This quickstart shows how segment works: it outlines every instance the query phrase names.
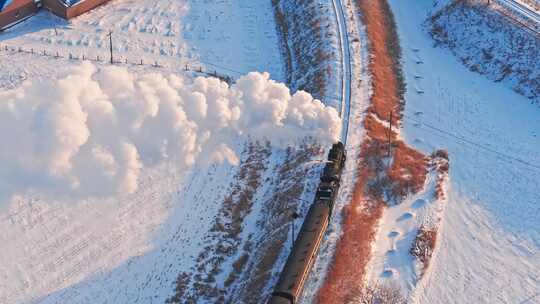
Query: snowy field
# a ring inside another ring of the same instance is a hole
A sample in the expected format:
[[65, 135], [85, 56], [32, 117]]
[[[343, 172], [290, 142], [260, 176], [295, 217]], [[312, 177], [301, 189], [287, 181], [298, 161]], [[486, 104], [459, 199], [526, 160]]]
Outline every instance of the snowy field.
[[[0, 262], [0, 303], [162, 303], [173, 295], [178, 274], [194, 270], [222, 204], [239, 169], [235, 164], [246, 160], [240, 135], [258, 139], [268, 135], [281, 137], [285, 144], [288, 135], [299, 135], [294, 122], [304, 125], [307, 130], [316, 130], [320, 118], [338, 126], [337, 113], [301, 94], [290, 104], [305, 105], [294, 109], [284, 102], [290, 97], [287, 88], [267, 79], [284, 79], [271, 2], [260, 0], [247, 2], [230, 0], [202, 1], [128, 1], [118, 0], [68, 22], [44, 12], [0, 34], [0, 47], [32, 49], [36, 54], [0, 51], [0, 94], [4, 103], [0, 103], [0, 134], [8, 139], [17, 134], [10, 147], [0, 153], [1, 162], [16, 160], [8, 171], [0, 170], [2, 194], [0, 206]], [[183, 71], [186, 65], [205, 67], [237, 78], [249, 71], [268, 71], [231, 89], [216, 81], [192, 80], [193, 73]], [[260, 178], [272, 181], [270, 174], [278, 170], [284, 158], [283, 147], [274, 146]], [[246, 218], [246, 229], [254, 229], [261, 205], [273, 188], [261, 187], [251, 215]], [[109, 29], [113, 32], [113, 45], [119, 69], [107, 69]], [[90, 59], [99, 57], [101, 62], [80, 66], [83, 55]], [[340, 130], [326, 124], [322, 133], [339, 134]], [[160, 68], [122, 63], [127, 59], [130, 64], [159, 62]], [[232, 261], [227, 259], [222, 277], [230, 270]], [[316, 181], [318, 165], [307, 176]], [[141, 104], [124, 103], [137, 96]], [[41, 134], [33, 134], [33, 127], [40, 124]], [[48, 54], [59, 54], [58, 58], [38, 55], [44, 51]], [[95, 108], [89, 92], [100, 102]], [[242, 117], [242, 113], [252, 113], [253, 120]], [[186, 146], [193, 148], [194, 158], [187, 153]], [[19, 122], [16, 128], [8, 128], [9, 122]], [[262, 103], [250, 103], [249, 98], [261, 99]], [[90, 188], [85, 181], [100, 181]], [[177, 73], [179, 77], [168, 77], [169, 72]], [[29, 158], [37, 161], [25, 167]], [[101, 175], [91, 176], [96, 168]], [[184, 134], [196, 135], [194, 141]], [[220, 144], [222, 134], [228, 141]], [[253, 236], [246, 231], [241, 237]], [[182, 147], [180, 154], [174, 148]]]
[[[194, 281], [228, 290], [234, 300], [243, 299], [244, 275], [227, 289], [221, 282], [229, 278], [235, 263], [250, 243], [262, 243], [269, 228], [259, 229], [276, 191], [291, 183], [278, 180], [289, 155], [277, 141], [269, 150], [262, 148], [263, 157], [253, 160], [240, 137], [259, 139], [274, 135], [286, 143], [299, 142], [305, 134], [327, 142], [339, 134], [337, 113], [303, 94], [291, 96], [285, 87], [268, 79], [285, 80], [270, 0], [156, 0], [117, 0], [68, 22], [43, 11], [0, 35], [0, 137], [9, 139], [0, 154], [0, 303], [163, 303], [174, 295], [179, 273], [193, 273]], [[383, 213], [369, 268], [369, 281], [397, 283], [417, 303], [535, 303], [540, 300], [540, 193], [540, 108], [506, 86], [469, 71], [446, 49], [436, 48], [421, 24], [433, 7], [433, 0], [408, 1], [390, 0], [400, 33], [407, 89], [404, 122], [400, 135], [410, 144], [428, 154], [439, 148], [450, 151], [450, 173], [447, 198], [442, 202], [433, 200], [434, 175], [429, 175], [425, 190]], [[207, 256], [207, 248], [218, 252], [230, 239], [216, 239], [214, 230], [233, 188], [249, 189], [249, 181], [234, 181], [240, 170], [237, 164], [256, 163], [256, 183], [265, 183], [253, 191], [253, 204], [242, 218], [242, 229], [233, 256]], [[350, 1], [346, 1], [354, 74], [351, 105], [349, 155], [358, 153], [363, 113], [369, 99], [369, 78], [366, 71], [367, 49], [360, 43], [366, 39]], [[340, 232], [339, 213], [350, 196], [355, 177], [355, 160], [351, 157], [347, 162], [334, 220], [313, 270], [302, 303], [311, 303], [330, 261]], [[408, 249], [419, 225], [435, 221], [440, 227], [440, 238], [429, 268], [422, 280]], [[250, 71], [269, 72], [245, 77], [234, 89], [208, 78], [192, 81], [199, 67], [238, 78]], [[306, 178], [297, 199], [310, 202], [314, 182], [320, 166], [293, 170]], [[217, 260], [220, 268], [217, 284], [204, 282], [210, 267], [204, 263]], [[118, 69], [108, 69], [109, 30], [113, 32], [113, 46]], [[277, 269], [260, 293], [269, 292], [278, 274]], [[285, 262], [287, 250], [280, 250], [276, 265]], [[5, 51], [4, 46], [32, 51], [36, 53]], [[216, 297], [209, 296], [200, 303], [216, 303]], [[298, 211], [304, 215], [308, 204], [298, 204]], [[315, 165], [325, 154], [312, 155]], [[94, 63], [81, 66], [83, 56]], [[249, 271], [257, 271], [251, 259]], [[132, 105], [125, 100], [141, 100]], [[253, 252], [265, 250], [256, 246]]]
[[[540, 271], [540, 205], [540, 181], [540, 108], [514, 92], [506, 85], [492, 82], [480, 75], [468, 71], [447, 49], [433, 48], [433, 42], [423, 29], [421, 24], [432, 8], [433, 1], [404, 2], [391, 0], [390, 3], [395, 15], [401, 42], [407, 87], [404, 126], [401, 134], [409, 143], [427, 153], [437, 149], [448, 149], [450, 157], [450, 178], [448, 198], [442, 222], [440, 238], [429, 270], [420, 282], [410, 273], [412, 258], [399, 261], [397, 271], [392, 272], [392, 278], [410, 292], [414, 303], [535, 303], [539, 301]], [[384, 236], [403, 225], [398, 221], [393, 224], [387, 220], [395, 213], [400, 215], [399, 205], [394, 211], [392, 207], [385, 213], [384, 233], [378, 232]], [[391, 259], [376, 260], [372, 264], [374, 271], [372, 280], [380, 280], [389, 276], [381, 268], [392, 263]], [[385, 242], [378, 241], [374, 250], [384, 253]]]
[[[69, 55], [79, 58], [83, 57], [94, 60], [98, 57], [103, 62], [109, 61], [109, 31], [113, 31], [113, 47], [115, 60], [122, 62], [151, 64], [156, 63], [174, 71], [181, 72], [186, 66], [193, 70], [202, 67], [210, 71], [216, 71], [236, 78], [251, 71], [270, 72], [272, 79], [283, 80], [282, 65], [271, 3], [263, 0], [246, 2], [234, 0], [148, 1], [136, 1], [118, 0], [109, 3], [68, 22], [43, 10], [29, 20], [0, 34], [0, 45], [28, 50], [33, 49], [35, 53], [57, 54], [65, 59], [55, 59], [64, 63], [52, 63], [48, 65], [64, 65]], [[42, 71], [34, 72], [35, 68], [42, 69], [44, 64], [34, 64], [35, 60], [55, 61], [54, 58], [36, 58], [38, 55], [22, 54], [23, 59], [11, 56], [10, 60], [17, 62], [10, 69], [2, 68], [2, 77], [9, 71], [12, 79], [29, 76], [32, 74], [43, 75]]]

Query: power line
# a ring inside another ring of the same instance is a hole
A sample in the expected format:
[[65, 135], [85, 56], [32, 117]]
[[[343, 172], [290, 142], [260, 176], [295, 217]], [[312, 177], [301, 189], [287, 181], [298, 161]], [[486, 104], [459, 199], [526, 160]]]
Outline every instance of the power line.
[[529, 162], [524, 160], [502, 152], [493, 149], [485, 145], [452, 133], [444, 130], [435, 126], [429, 124], [407, 115], [403, 114], [403, 117], [418, 123], [430, 129], [446, 135], [465, 143], [486, 151], [490, 152], [499, 156], [521, 164], [535, 169], [540, 170], [540, 166]]

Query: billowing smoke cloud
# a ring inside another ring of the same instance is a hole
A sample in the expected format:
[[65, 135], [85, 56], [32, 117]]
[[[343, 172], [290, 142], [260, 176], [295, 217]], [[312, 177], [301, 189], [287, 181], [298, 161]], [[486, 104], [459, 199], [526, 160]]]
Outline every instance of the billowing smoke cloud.
[[292, 95], [285, 85], [271, 81], [266, 73], [251, 73], [241, 78], [231, 87], [215, 78], [197, 78], [193, 80], [173, 75], [164, 76], [159, 74], [136, 75], [121, 67], [109, 67], [99, 70], [89, 62], [74, 68], [58, 80], [25, 83], [18, 89], [0, 92], [0, 135], [2, 147], [0, 151], [0, 196], [9, 195], [31, 189], [47, 193], [92, 196], [103, 196], [119, 193], [130, 193], [136, 190], [140, 171], [146, 166], [153, 166], [168, 159], [187, 167], [197, 162], [239, 162], [234, 143], [238, 138], [267, 139], [274, 145], [284, 146], [293, 144], [302, 138], [311, 137], [325, 145], [336, 141], [340, 133], [341, 123], [335, 108], [327, 107], [303, 91]]

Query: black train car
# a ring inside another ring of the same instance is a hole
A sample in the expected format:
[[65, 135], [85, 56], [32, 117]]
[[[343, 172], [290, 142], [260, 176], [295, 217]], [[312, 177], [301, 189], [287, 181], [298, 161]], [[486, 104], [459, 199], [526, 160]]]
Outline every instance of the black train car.
[[307, 278], [315, 260], [321, 243], [329, 223], [334, 203], [340, 184], [341, 173], [345, 162], [346, 156], [344, 146], [341, 142], [333, 145], [329, 153], [328, 160], [322, 173], [314, 202], [310, 208], [282, 272], [273, 293], [267, 304], [295, 304], [300, 296]]
[[314, 261], [329, 222], [329, 206], [324, 202], [319, 202], [314, 203], [310, 208], [290, 254], [270, 300], [268, 304], [286, 304], [296, 303]]

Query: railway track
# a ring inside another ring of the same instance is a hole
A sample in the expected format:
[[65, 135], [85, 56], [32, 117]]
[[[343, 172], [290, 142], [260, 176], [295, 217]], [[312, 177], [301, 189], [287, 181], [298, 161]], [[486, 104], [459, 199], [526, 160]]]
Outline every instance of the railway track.
[[345, 146], [347, 139], [350, 113], [352, 68], [349, 40], [345, 13], [341, 0], [332, 0], [333, 10], [336, 18], [340, 53], [340, 98], [339, 112], [343, 125], [341, 137], [341, 142], [334, 144], [329, 152], [328, 159], [321, 175], [315, 198], [304, 220], [300, 231], [295, 241], [278, 281], [267, 304], [296, 304], [303, 293], [304, 286], [316, 259], [323, 239], [332, 217], [335, 202], [339, 190], [341, 179], [341, 174], [345, 165], [346, 153]]
[[496, 0], [494, 1], [512, 10], [526, 18], [534, 22], [538, 25], [540, 24], [540, 14], [536, 11], [524, 5], [517, 1], [509, 0]]
[[341, 137], [341, 141], [346, 145], [347, 140], [349, 123], [351, 98], [351, 85], [352, 73], [351, 58], [348, 34], [346, 17], [341, 0], [332, 0], [333, 9], [336, 17], [341, 59], [340, 66], [341, 64], [340, 95], [340, 117], [342, 118], [343, 124]]

